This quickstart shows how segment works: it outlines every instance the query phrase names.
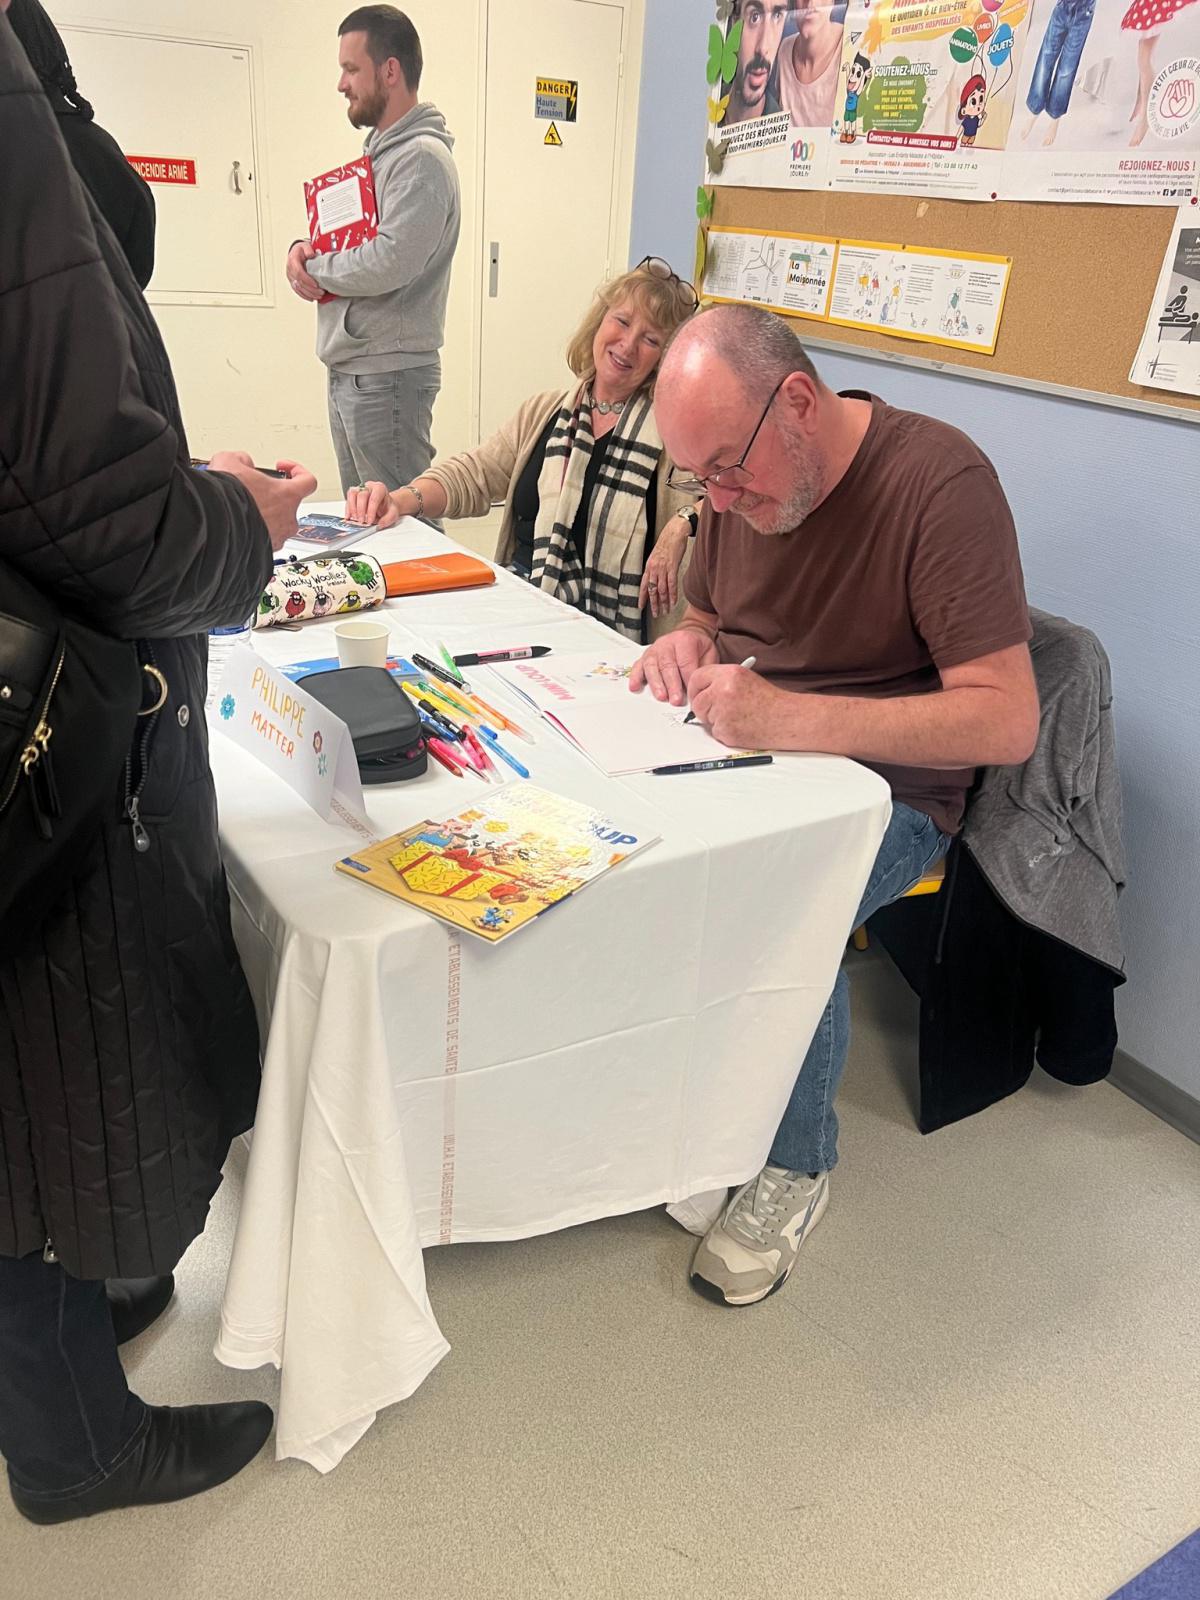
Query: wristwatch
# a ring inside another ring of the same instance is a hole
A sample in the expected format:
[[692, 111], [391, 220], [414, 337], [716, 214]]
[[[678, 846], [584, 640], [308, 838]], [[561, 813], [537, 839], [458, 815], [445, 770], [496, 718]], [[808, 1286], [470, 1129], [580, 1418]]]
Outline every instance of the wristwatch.
[[677, 514], [689, 525], [689, 537], [693, 538], [697, 535], [699, 520], [699, 515], [693, 506], [692, 507], [681, 511]]

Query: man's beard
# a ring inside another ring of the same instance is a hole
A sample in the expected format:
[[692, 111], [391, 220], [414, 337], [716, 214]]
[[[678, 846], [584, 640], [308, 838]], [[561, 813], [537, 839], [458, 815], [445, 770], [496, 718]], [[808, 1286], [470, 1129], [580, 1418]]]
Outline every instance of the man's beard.
[[387, 103], [387, 95], [383, 90], [377, 89], [371, 95], [363, 95], [355, 105], [348, 107], [348, 116], [352, 125], [359, 128], [373, 128], [377, 126], [386, 109]]
[[[738, 87], [739, 97], [743, 105], [757, 104], [765, 100], [768, 85], [773, 64], [760, 54], [756, 54], [743, 70], [741, 80]], [[763, 88], [757, 99], [752, 101], [749, 97], [746, 84], [749, 74], [757, 69], [767, 73]]]
[[738, 513], [758, 534], [770, 536], [782, 535], [798, 527], [824, 498], [824, 456], [818, 447], [804, 444], [799, 440], [782, 434], [785, 455], [795, 470], [792, 490], [786, 500], [766, 504], [748, 511], [739, 509]]

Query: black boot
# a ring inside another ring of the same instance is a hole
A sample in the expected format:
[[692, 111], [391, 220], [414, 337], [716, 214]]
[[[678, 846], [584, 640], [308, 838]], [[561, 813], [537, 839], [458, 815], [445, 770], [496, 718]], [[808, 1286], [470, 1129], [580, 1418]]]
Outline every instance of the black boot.
[[201, 1493], [232, 1478], [258, 1454], [271, 1432], [274, 1417], [269, 1406], [256, 1402], [184, 1407], [151, 1407], [148, 1427], [127, 1457], [100, 1484], [75, 1495], [54, 1497], [27, 1493], [10, 1479], [10, 1488], [16, 1508], [30, 1521], [41, 1524], [56, 1524], [115, 1509], [175, 1501]]
[[106, 1293], [118, 1345], [124, 1344], [141, 1334], [162, 1314], [173, 1296], [175, 1285], [173, 1276], [169, 1274], [161, 1277], [130, 1279], [110, 1279], [106, 1281]]

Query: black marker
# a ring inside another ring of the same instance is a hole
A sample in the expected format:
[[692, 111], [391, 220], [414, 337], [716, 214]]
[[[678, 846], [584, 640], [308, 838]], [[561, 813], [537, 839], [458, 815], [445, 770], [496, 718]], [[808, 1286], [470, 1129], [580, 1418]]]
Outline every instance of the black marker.
[[694, 763], [687, 763], [651, 768], [652, 775], [674, 775], [772, 764], [774, 758], [770, 755], [753, 755], [740, 757], [720, 758]]
[[550, 653], [550, 647], [540, 646], [525, 646], [506, 649], [461, 655], [457, 655], [453, 658], [457, 666], [475, 666], [499, 664], [541, 657]]
[[455, 680], [444, 666], [440, 666], [425, 656], [414, 652], [411, 658], [416, 666], [461, 694], [465, 688], [461, 679]]

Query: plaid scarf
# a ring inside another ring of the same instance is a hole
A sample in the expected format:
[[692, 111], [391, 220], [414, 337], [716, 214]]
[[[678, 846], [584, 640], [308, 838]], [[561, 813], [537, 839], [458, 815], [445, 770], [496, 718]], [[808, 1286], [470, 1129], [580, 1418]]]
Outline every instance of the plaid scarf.
[[647, 490], [663, 450], [650, 399], [644, 392], [629, 400], [607, 440], [607, 451], [588, 513], [584, 557], [581, 561], [571, 538], [588, 464], [595, 446], [590, 408], [581, 404], [589, 386], [584, 383], [563, 405], [555, 418], [538, 483], [540, 507], [534, 530], [531, 582], [641, 643], [644, 629], [637, 597], [645, 563], [648, 528]]

